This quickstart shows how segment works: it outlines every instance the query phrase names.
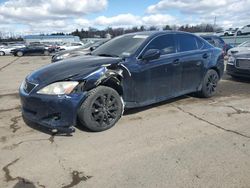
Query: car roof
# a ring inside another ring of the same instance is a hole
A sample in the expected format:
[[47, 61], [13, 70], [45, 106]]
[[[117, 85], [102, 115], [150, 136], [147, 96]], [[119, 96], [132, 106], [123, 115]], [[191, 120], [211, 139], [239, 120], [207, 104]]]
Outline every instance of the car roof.
[[189, 34], [197, 37], [198, 36], [192, 33], [181, 31], [165, 30], [163, 31], [146, 31], [136, 32], [125, 34], [126, 35], [150, 35], [148, 36], [152, 37], [164, 34], [169, 34], [167, 33], [171, 34], [169, 33], [175, 34], [179, 34], [177, 33], [184, 34]]

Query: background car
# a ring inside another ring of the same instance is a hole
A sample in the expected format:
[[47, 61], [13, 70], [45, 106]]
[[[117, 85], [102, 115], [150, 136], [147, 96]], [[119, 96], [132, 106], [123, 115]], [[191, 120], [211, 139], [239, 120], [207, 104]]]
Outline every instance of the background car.
[[20, 48], [11, 50], [11, 52], [14, 56], [18, 56], [20, 57], [26, 55], [50, 55], [51, 52], [52, 54], [55, 50], [51, 48], [49, 48], [43, 45], [29, 45], [31, 46], [27, 46], [23, 48]]
[[72, 57], [74, 57], [88, 54], [89, 53], [106, 42], [110, 39], [102, 39], [104, 40], [92, 41], [87, 43], [83, 46], [79, 48], [71, 50], [65, 50], [58, 52], [54, 55], [52, 57], [52, 63], [55, 62], [59, 61]]
[[62, 45], [57, 46], [59, 47], [59, 50], [71, 50], [76, 49], [80, 47], [84, 46], [84, 44], [80, 42], [75, 42], [71, 43], [65, 43]]
[[0, 48], [0, 56], [9, 55], [11, 55], [11, 51], [15, 49], [19, 49], [20, 48], [25, 47], [25, 45], [6, 45], [1, 47]]
[[246, 41], [241, 44], [235, 47], [230, 49], [231, 50], [228, 50], [227, 54], [229, 55], [237, 53], [242, 53], [246, 52], [246, 53], [248, 52], [249, 54], [250, 50], [250, 41]]
[[220, 37], [225, 36], [233, 36], [236, 32], [238, 29], [239, 28], [230, 28], [226, 30], [224, 30], [216, 31], [214, 34]]
[[224, 71], [224, 61], [221, 49], [214, 47], [206, 41], [199, 37], [189, 33], [173, 31], [166, 31], [164, 32], [143, 32], [126, 34], [112, 39], [99, 47], [87, 56], [81, 56], [74, 58], [70, 58], [60, 63], [51, 64], [40, 69], [28, 75], [19, 90], [24, 118], [49, 128], [52, 132], [63, 131], [72, 132], [72, 126], [75, 126], [78, 118], [82, 125], [93, 131], [103, 131], [108, 129], [115, 125], [122, 115], [124, 108], [132, 108], [145, 106], [183, 95], [189, 93], [195, 92], [203, 97], [211, 97], [215, 94], [218, 82], [222, 76]]
[[221, 37], [214, 35], [202, 35], [200, 36], [214, 46], [219, 48], [223, 50], [224, 55], [226, 55], [227, 51], [231, 48], [232, 48], [232, 46], [225, 43], [225, 42]]
[[9, 46], [3, 46], [5, 47], [1, 47], [0, 50], [0, 56], [11, 55], [11, 50], [17, 49], [15, 47]]
[[250, 78], [250, 50], [243, 51], [235, 53], [231, 53], [229, 56], [226, 67], [227, 74], [228, 74], [235, 78]]
[[236, 32], [238, 29], [239, 28], [233, 29], [235, 28], [230, 28], [224, 31], [224, 36], [233, 36]]
[[245, 35], [250, 34], [250, 25], [247, 25], [243, 27], [238, 29], [237, 31], [237, 35]]

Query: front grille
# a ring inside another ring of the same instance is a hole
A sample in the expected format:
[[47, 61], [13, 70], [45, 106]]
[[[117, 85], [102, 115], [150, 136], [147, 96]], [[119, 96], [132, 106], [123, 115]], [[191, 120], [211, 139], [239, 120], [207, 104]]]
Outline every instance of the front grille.
[[26, 80], [23, 86], [23, 88], [26, 93], [30, 93], [37, 85], [33, 83], [29, 82]]
[[236, 67], [242, 69], [249, 69], [250, 71], [250, 59], [237, 59], [236, 62]]

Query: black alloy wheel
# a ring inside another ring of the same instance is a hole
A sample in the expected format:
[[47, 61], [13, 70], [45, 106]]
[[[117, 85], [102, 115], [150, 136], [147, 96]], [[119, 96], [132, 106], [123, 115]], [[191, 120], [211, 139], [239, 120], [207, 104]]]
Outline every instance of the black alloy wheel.
[[114, 122], [117, 117], [118, 111], [118, 102], [116, 98], [112, 95], [108, 93], [105, 93], [98, 97], [94, 102], [91, 108], [91, 112], [92, 119], [98, 123], [101, 127], [106, 126], [108, 126]]
[[203, 97], [208, 98], [213, 96], [216, 92], [217, 87], [219, 79], [219, 75], [218, 75], [217, 71], [216, 71], [212, 69], [208, 70], [203, 80], [202, 87], [201, 92], [200, 90], [200, 95]]
[[83, 103], [78, 113], [78, 116], [82, 124], [92, 131], [103, 131], [108, 129], [115, 125], [115, 124], [120, 118], [122, 114], [123, 108], [123, 106], [121, 98], [117, 92], [113, 89], [109, 87], [103, 86], [99, 86], [89, 92], [89, 96], [87, 98]]
[[209, 75], [206, 86], [207, 86], [207, 92], [210, 94], [208, 95], [213, 95], [213, 94], [216, 90], [217, 85], [218, 81], [218, 75], [216, 74], [213, 74]]

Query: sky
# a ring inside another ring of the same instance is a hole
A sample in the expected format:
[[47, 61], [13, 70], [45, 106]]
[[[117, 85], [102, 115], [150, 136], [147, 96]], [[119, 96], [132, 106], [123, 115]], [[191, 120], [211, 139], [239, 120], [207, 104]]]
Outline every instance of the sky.
[[162, 27], [165, 25], [193, 25], [205, 23], [213, 24], [216, 16], [216, 24], [226, 29], [230, 27], [239, 27], [250, 24], [250, 0], [143, 0], [57, 0], [0, 0], [0, 33], [10, 32], [26, 34], [62, 32], [71, 32], [77, 29], [92, 27], [103, 29], [109, 27], [125, 27], [142, 26], [140, 25]]

